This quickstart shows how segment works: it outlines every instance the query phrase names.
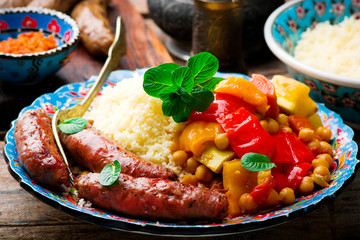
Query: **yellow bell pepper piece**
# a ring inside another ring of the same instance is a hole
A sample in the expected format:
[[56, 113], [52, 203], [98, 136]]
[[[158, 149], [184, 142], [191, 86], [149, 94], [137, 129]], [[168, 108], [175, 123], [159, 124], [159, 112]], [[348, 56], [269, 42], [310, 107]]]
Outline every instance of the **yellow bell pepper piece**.
[[318, 108], [314, 101], [309, 97], [310, 88], [306, 85], [294, 79], [279, 75], [275, 75], [271, 81], [275, 88], [276, 96], [277, 94], [277, 100], [280, 110], [285, 113], [289, 115], [301, 115], [308, 116], [312, 115], [317, 112]]
[[210, 145], [211, 146], [207, 147], [201, 157], [197, 160], [209, 168], [209, 169], [218, 174], [221, 173], [222, 168], [224, 162], [232, 159], [235, 155], [236, 154], [232, 151], [228, 150], [219, 150], [216, 146]]
[[260, 113], [264, 114], [269, 108], [266, 95], [260, 90], [252, 83], [245, 79], [238, 77], [229, 77], [219, 83], [215, 88], [215, 92], [226, 93], [238, 97], [242, 99], [246, 102], [252, 105], [256, 106], [256, 110]]
[[216, 135], [223, 132], [220, 125], [215, 122], [195, 121], [186, 126], [180, 136], [179, 141], [180, 149], [186, 151], [191, 151], [194, 155], [194, 156], [200, 158], [203, 153], [206, 147], [206, 143], [210, 141], [214, 141]]
[[323, 126], [320, 116], [318, 114], [314, 114], [308, 117], [308, 118], [312, 125], [313, 125], [314, 129], [318, 129], [316, 128]]
[[258, 182], [258, 172], [254, 172], [246, 170], [241, 164], [240, 159], [234, 159], [234, 160], [223, 162], [223, 183], [224, 189], [229, 190], [225, 193], [228, 199], [229, 207], [229, 215], [234, 217], [242, 215], [242, 211], [239, 205], [239, 200], [242, 194], [246, 193], [250, 193], [257, 184]]

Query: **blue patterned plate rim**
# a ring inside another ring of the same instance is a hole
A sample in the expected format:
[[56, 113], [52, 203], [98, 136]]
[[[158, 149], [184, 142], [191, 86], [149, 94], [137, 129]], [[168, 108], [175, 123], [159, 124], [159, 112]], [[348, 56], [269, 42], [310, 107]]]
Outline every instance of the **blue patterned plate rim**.
[[[332, 182], [329, 187], [315, 192], [310, 195], [298, 198], [295, 204], [288, 206], [275, 208], [255, 215], [240, 217], [221, 223], [181, 223], [133, 218], [93, 207], [89, 208], [79, 206], [70, 196], [63, 196], [42, 187], [31, 180], [19, 163], [14, 137], [14, 128], [16, 120], [12, 121], [11, 126], [5, 137], [6, 144], [4, 148], [4, 154], [8, 165], [9, 171], [15, 179], [19, 181], [21, 187], [45, 203], [82, 220], [109, 228], [145, 234], [172, 236], [210, 236], [231, 234], [264, 228], [291, 220], [315, 209], [321, 204], [332, 199], [351, 182], [359, 165], [356, 156], [358, 148], [353, 139], [354, 133], [352, 129], [343, 123], [339, 115], [329, 110], [323, 104], [318, 104], [320, 115], [325, 125], [330, 126], [332, 131], [335, 135], [334, 144], [338, 161], [337, 168], [332, 174]], [[78, 103], [84, 96], [95, 80], [95, 76], [85, 82], [68, 84], [63, 86], [54, 92], [39, 96], [32, 104], [26, 107], [20, 112], [19, 117], [25, 110], [41, 107], [45, 109], [49, 115], [53, 114], [55, 108], [63, 109]], [[113, 86], [122, 79], [130, 78], [136, 74], [142, 75], [146, 69], [139, 69], [134, 71], [124, 70], [113, 71], [104, 86]], [[218, 77], [233, 76], [238, 76], [249, 79], [249, 77], [241, 74], [233, 73], [217, 73]]]
[[323, 71], [309, 66], [299, 61], [292, 56], [283, 49], [275, 40], [272, 33], [276, 18], [281, 14], [287, 10], [298, 4], [308, 0], [293, 0], [285, 3], [272, 12], [266, 21], [264, 27], [264, 34], [265, 40], [270, 49], [274, 55], [278, 57], [281, 61], [288, 65], [292, 68], [298, 71], [317, 79], [321, 79], [323, 81], [344, 86], [353, 88], [360, 89], [360, 83], [359, 79], [350, 78], [350, 77], [341, 76]]

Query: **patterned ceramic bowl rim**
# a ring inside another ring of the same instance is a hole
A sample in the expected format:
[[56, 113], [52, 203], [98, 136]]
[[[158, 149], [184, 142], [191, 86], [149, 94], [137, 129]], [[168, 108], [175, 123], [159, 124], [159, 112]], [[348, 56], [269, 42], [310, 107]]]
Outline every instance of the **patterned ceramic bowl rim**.
[[360, 89], [360, 83], [359, 79], [352, 78], [341, 76], [323, 71], [317, 69], [309, 66], [297, 60], [283, 49], [281, 47], [275, 40], [272, 33], [273, 27], [276, 20], [283, 12], [291, 8], [298, 3], [307, 1], [309, 0], [294, 0], [296, 1], [291, 1], [284, 4], [275, 10], [268, 18], [265, 24], [264, 28], [264, 32], [265, 40], [268, 46], [273, 53], [277, 57], [291, 68], [297, 71], [307, 75], [314, 78], [330, 83], [348, 87], [356, 88]]
[[15, 13], [35, 13], [47, 15], [54, 16], [65, 21], [66, 23], [70, 25], [73, 32], [71, 39], [67, 42], [56, 48], [46, 51], [28, 54], [18, 54], [0, 53], [0, 58], [23, 58], [44, 57], [56, 54], [71, 47], [78, 41], [79, 35], [79, 30], [78, 26], [75, 21], [69, 16], [61, 12], [49, 9], [44, 8], [22, 7], [17, 8], [8, 8], [0, 9], [0, 15]]

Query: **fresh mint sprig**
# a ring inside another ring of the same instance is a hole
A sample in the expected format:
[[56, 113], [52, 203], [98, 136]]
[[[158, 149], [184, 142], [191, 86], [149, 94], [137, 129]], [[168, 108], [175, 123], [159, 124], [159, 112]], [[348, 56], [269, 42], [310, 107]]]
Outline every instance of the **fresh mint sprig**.
[[258, 171], [262, 171], [269, 170], [277, 166], [273, 163], [272, 163], [269, 157], [265, 155], [250, 152], [243, 155], [241, 159], [241, 163], [244, 168], [250, 171], [254, 171], [254, 172]]
[[182, 122], [187, 120], [192, 110], [201, 111], [199, 112], [205, 111], [214, 100], [214, 96], [212, 92], [217, 84], [224, 79], [223, 78], [213, 77], [219, 68], [219, 63], [216, 57], [207, 52], [202, 52], [190, 58], [186, 67], [183, 67], [173, 63], [166, 63], [150, 69], [145, 72], [143, 86], [144, 90], [148, 95], [159, 98], [163, 101], [162, 106], [163, 114], [173, 118], [175, 122]]
[[99, 178], [99, 183], [104, 186], [109, 186], [115, 183], [115, 181], [119, 178], [121, 171], [121, 166], [119, 161], [115, 159], [114, 164], [115, 165], [109, 164], [108, 164], [104, 167], [100, 173]]
[[75, 117], [77, 118], [72, 118], [63, 120], [58, 126], [61, 131], [67, 134], [73, 134], [82, 131], [87, 125], [87, 120], [83, 118], [79, 117]]

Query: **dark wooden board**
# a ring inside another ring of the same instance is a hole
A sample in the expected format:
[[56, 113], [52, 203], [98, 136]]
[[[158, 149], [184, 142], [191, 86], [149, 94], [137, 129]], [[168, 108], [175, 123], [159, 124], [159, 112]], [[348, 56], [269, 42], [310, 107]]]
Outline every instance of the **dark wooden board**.
[[[34, 239], [38, 240], [59, 239], [85, 239], [89, 240], [110, 239], [138, 240], [169, 239], [169, 237], [152, 236], [122, 231], [118, 231], [87, 223], [66, 214], [42, 202], [21, 188], [19, 184], [9, 173], [3, 154], [4, 142], [1, 134], [9, 128], [10, 121], [15, 119], [21, 108], [28, 105], [41, 94], [54, 91], [62, 85], [68, 83], [85, 81], [91, 76], [98, 73], [105, 59], [97, 59], [87, 54], [86, 50], [80, 44], [68, 65], [42, 83], [34, 86], [18, 87], [0, 82], [0, 218], [0, 239]], [[216, 237], [200, 237], [194, 239], [199, 240], [272, 239], [277, 240], [282, 239], [287, 240], [304, 238], [308, 240], [331, 239], [360, 239], [360, 177], [358, 173], [353, 182], [338, 196], [328, 203], [323, 205], [318, 209], [301, 217], [285, 223], [267, 228], [245, 233]], [[119, 69], [133, 69], [152, 66], [172, 60], [164, 47], [152, 30], [148, 28], [140, 14], [135, 9], [133, 5], [129, 4], [129, 0], [114, 0], [109, 8], [110, 14], [110, 21], [114, 24], [115, 17], [120, 13], [123, 18], [128, 29], [127, 41], [130, 42], [127, 55], [120, 60]], [[270, 59], [262, 63], [249, 67], [249, 73], [261, 73], [270, 78], [275, 74], [288, 74], [285, 66], [279, 61], [275, 59]], [[360, 131], [355, 131], [356, 142], [360, 145]], [[144, 4], [147, 0], [131, 0], [139, 4]], [[190, 239], [181, 237], [173, 239]]]

